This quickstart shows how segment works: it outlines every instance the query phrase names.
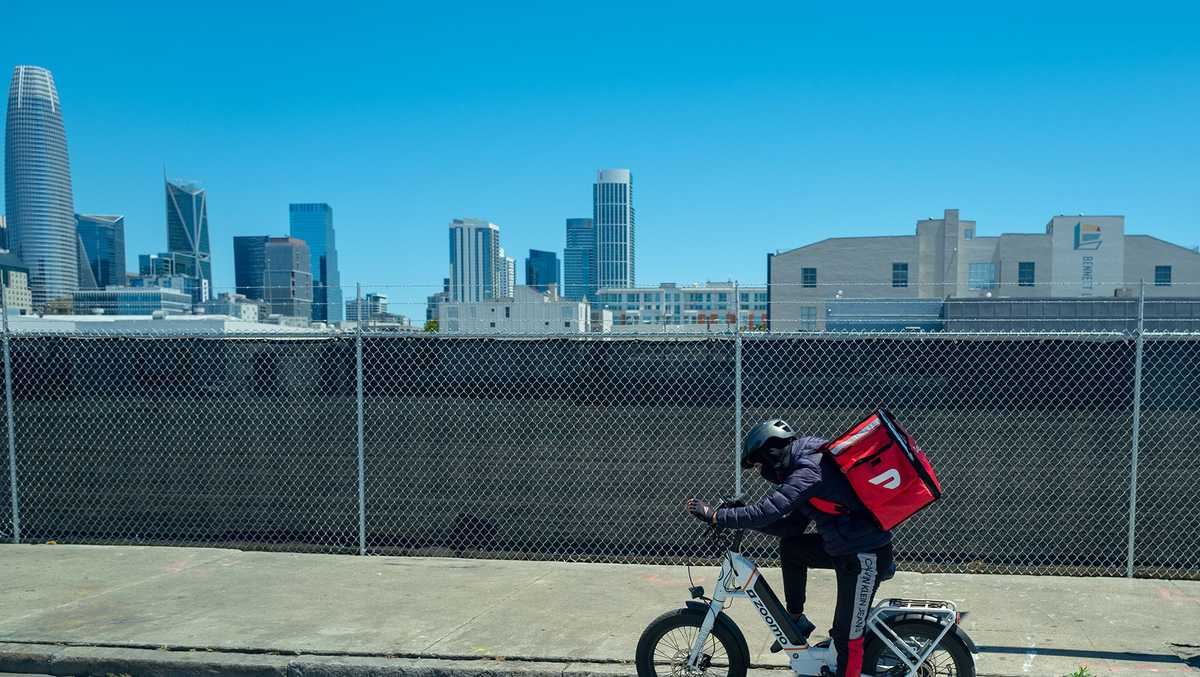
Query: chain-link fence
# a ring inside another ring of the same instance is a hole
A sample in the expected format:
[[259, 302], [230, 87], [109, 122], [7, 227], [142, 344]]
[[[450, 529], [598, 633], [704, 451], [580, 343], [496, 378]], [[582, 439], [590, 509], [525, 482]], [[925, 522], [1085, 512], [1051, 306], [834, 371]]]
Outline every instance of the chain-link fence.
[[[945, 486], [945, 498], [898, 530], [899, 559], [910, 569], [1200, 578], [1200, 465], [1200, 334], [1108, 333], [965, 334], [743, 333], [701, 336], [474, 337], [354, 331], [327, 335], [148, 335], [27, 332], [8, 335], [13, 399], [5, 420], [14, 422], [15, 487], [0, 481], [0, 532], [6, 540], [207, 545], [303, 551], [649, 562], [699, 560], [708, 556], [695, 523], [681, 512], [686, 496], [730, 496], [741, 482], [753, 498], [768, 486], [735, 468], [738, 437], [758, 420], [779, 415], [809, 433], [831, 437], [880, 404], [893, 410], [926, 449]], [[755, 555], [773, 559], [773, 543], [751, 540]]]

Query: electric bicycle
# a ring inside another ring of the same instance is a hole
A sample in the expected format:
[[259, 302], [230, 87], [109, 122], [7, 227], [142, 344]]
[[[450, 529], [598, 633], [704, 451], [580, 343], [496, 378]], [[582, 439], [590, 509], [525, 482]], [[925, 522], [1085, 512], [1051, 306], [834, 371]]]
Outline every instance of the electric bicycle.
[[[721, 541], [725, 553], [711, 598], [700, 585], [690, 588], [691, 599], [682, 608], [667, 612], [651, 622], [642, 634], [635, 653], [638, 677], [722, 677], [745, 677], [750, 661], [750, 652], [744, 634], [724, 611], [734, 598], [748, 597], [784, 651], [795, 675], [809, 677], [830, 677], [835, 674], [838, 658], [832, 641], [809, 646], [754, 562], [741, 553], [744, 530], [729, 531], [713, 528], [708, 534]], [[974, 677], [977, 648], [959, 624], [964, 615], [952, 601], [884, 598], [872, 607], [867, 617], [862, 670], [863, 677]]]

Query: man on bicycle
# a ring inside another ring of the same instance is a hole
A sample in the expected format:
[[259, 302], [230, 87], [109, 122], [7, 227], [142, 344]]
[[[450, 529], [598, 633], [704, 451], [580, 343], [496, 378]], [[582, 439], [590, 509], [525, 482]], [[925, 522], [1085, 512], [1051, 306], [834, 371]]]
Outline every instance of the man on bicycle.
[[[820, 450], [826, 441], [813, 437], [798, 437], [786, 421], [774, 420], [760, 423], [751, 430], [744, 441], [741, 463], [743, 468], [754, 468], [777, 487], [754, 505], [715, 509], [697, 498], [688, 500], [687, 509], [692, 515], [715, 526], [737, 529], [752, 529], [779, 537], [786, 607], [802, 637], [807, 638], [815, 627], [804, 615], [808, 567], [827, 568], [835, 571], [837, 583], [837, 602], [830, 636], [838, 655], [837, 677], [860, 677], [866, 619], [879, 583], [895, 573], [891, 532], [882, 529], [858, 499], [834, 460]], [[816, 533], [805, 533], [810, 523], [815, 525]], [[781, 649], [777, 641], [771, 651]]]

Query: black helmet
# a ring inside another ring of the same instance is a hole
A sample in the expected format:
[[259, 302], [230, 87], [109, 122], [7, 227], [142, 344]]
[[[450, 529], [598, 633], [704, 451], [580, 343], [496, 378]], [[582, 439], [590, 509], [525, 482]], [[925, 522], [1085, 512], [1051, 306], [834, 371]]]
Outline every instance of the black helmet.
[[796, 434], [788, 423], [780, 419], [761, 422], [751, 429], [744, 440], [741, 459], [742, 468], [751, 468], [756, 461], [765, 465], [776, 466], [785, 460], [783, 454], [771, 453], [786, 449], [795, 438]]

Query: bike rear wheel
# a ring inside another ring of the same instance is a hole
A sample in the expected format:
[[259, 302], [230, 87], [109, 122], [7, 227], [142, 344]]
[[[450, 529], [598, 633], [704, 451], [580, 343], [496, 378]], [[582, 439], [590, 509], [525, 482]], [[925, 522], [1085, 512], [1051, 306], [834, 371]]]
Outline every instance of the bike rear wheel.
[[641, 636], [636, 651], [637, 677], [745, 677], [750, 660], [726, 627], [716, 623], [704, 644], [700, 672], [690, 673], [687, 668], [687, 661], [691, 647], [705, 618], [706, 612], [685, 607], [665, 613], [650, 623]]
[[[917, 677], [976, 677], [974, 661], [968, 648], [952, 633], [947, 633], [928, 658], [918, 668]], [[863, 672], [881, 677], [903, 676], [908, 674], [908, 667], [890, 648], [876, 636], [872, 636], [864, 649]], [[924, 652], [938, 637], [941, 627], [934, 623], [918, 621], [899, 622], [891, 628], [902, 641], [918, 655]]]

